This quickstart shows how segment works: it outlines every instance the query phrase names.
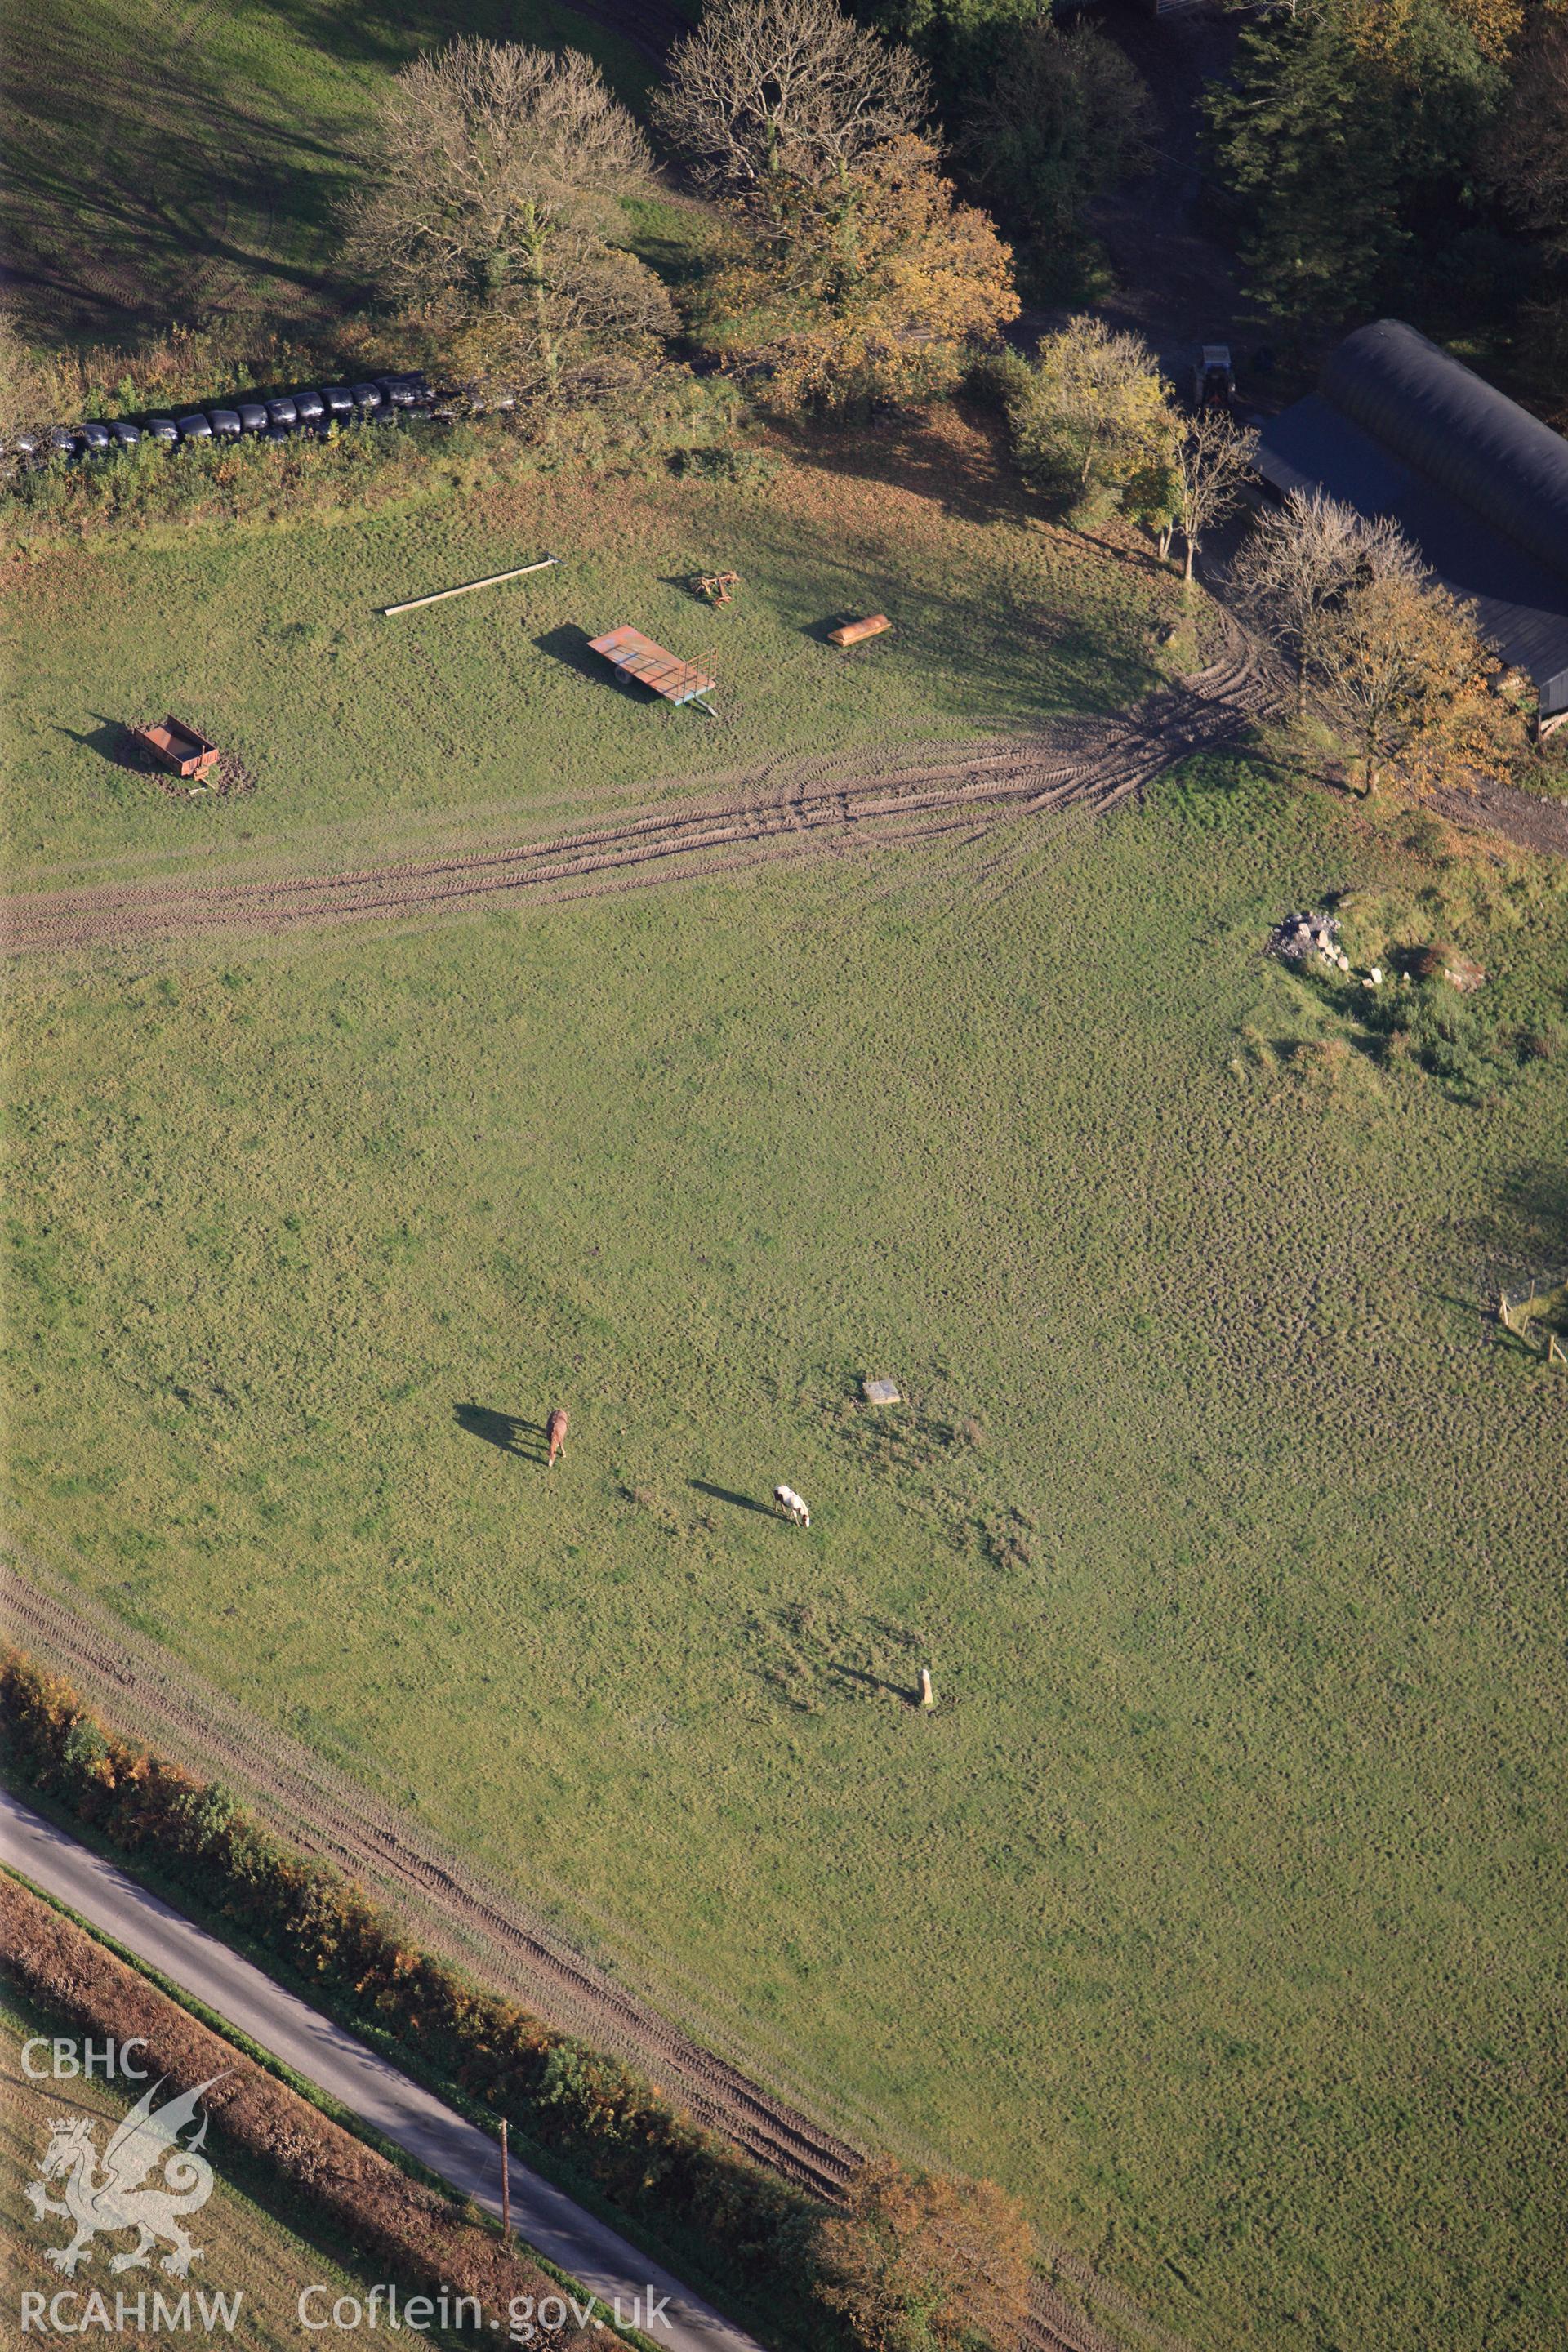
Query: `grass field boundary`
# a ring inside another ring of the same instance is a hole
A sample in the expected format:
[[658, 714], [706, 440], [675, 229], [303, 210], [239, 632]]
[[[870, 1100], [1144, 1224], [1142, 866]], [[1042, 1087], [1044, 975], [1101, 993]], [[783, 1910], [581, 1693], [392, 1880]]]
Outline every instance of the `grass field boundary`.
[[[272, 2178], [287, 2198], [304, 2196], [321, 2212], [336, 2211], [362, 2246], [397, 2264], [422, 2287], [448, 2284], [504, 2311], [512, 2293], [526, 2286], [537, 2257], [526, 2242], [510, 2247], [488, 2222], [472, 2219], [450, 2187], [375, 2147], [374, 2137], [335, 2119], [320, 2099], [309, 2096], [276, 2064], [265, 2063], [220, 2020], [212, 2024], [162, 1987], [149, 1971], [32, 1886], [22, 1873], [0, 1873], [0, 1915], [7, 1967], [30, 1999], [66, 2014], [69, 2021], [123, 2041], [128, 2019], [150, 2042], [154, 2064], [179, 2074], [212, 2071], [237, 2085], [211, 2101], [218, 2116], [238, 2098], [246, 2112], [235, 2137], [247, 2170]], [[445, 2227], [447, 2242], [435, 2266], [411, 2233], [418, 2221]], [[464, 2262], [473, 2275], [467, 2284], [449, 2274]], [[614, 2331], [620, 2339], [637, 2346], [647, 2341], [633, 2332]], [[541, 2267], [552, 2284], [563, 2275], [552, 2265]], [[364, 2151], [358, 2160], [347, 2155], [345, 2141]], [[213, 2068], [218, 2058], [237, 2059], [237, 2066]]]
[[[1068, 2251], [1047, 2243], [1043, 2249], [1049, 2274], [1038, 2281], [1025, 2340], [1031, 2352], [1118, 2352], [1117, 2341], [1058, 2289], [1068, 2285], [1142, 2345], [1152, 2347], [1155, 2352], [1188, 2352], [1184, 2340], [1150, 2324], [1128, 2297]], [[400, 2064], [409, 2063], [408, 2051], [395, 2032], [380, 2037], [373, 2028], [368, 2036]], [[454, 2087], [445, 2070], [426, 2067], [418, 2060], [413, 2069], [445, 2096], [452, 2096]], [[8, 1567], [0, 1581], [9, 1612], [15, 1615], [21, 1579]], [[637, 2221], [600, 2196], [594, 2200], [613, 2221], [637, 2229]], [[792, 2152], [795, 2169], [787, 2170], [776, 2159], [773, 2168], [788, 2180], [801, 2182], [802, 2142]], [[320, 1985], [301, 1987], [307, 1997], [336, 2013], [336, 2006]], [[839, 2181], [860, 2161], [858, 2151], [840, 2142], [844, 2167]], [[218, 1916], [208, 1923], [223, 1938], [236, 1940], [233, 1921]], [[686, 2259], [683, 2251], [658, 2243], [657, 2227], [650, 2251], [679, 2262]], [[342, 2021], [357, 2032], [364, 2032], [366, 2021], [355, 2011], [345, 2011]], [[817, 2196], [835, 2197], [837, 2184], [819, 2172]], [[170, 1881], [170, 1890], [182, 1904], [187, 1899], [183, 1881]], [[519, 2145], [526, 2137], [532, 2152], [546, 2153], [525, 2127]], [[101, 1827], [97, 1833], [118, 1856], [118, 1843]], [[275, 1969], [277, 1958], [268, 1949], [255, 1956]], [[562, 2184], [575, 2189], [577, 2178], [574, 2167]], [[219, 1697], [218, 1704], [233, 1715], [240, 1712]], [[941, 2168], [939, 2157], [927, 2157], [933, 2168]], [[341, 1855], [331, 1856], [333, 1868], [342, 1868]], [[471, 2103], [459, 2096], [458, 2103], [473, 2112]], [[74, 1823], [74, 1816], [68, 1806], [64, 1817]], [[667, 2077], [670, 2069], [661, 2063], [660, 2073]], [[48, 1809], [59, 1814], [58, 1799]], [[751, 2085], [755, 2097], [767, 2097]], [[559, 2174], [560, 2165], [547, 2168]]]
[[[642, 2063], [656, 2058], [662, 2075], [700, 2116], [761, 2159], [760, 2136], [740, 2109], [731, 2116], [715, 2089], [713, 2051], [744, 2063], [742, 2049], [715, 2011], [698, 2007], [695, 2020], [709, 2048], [691, 2047], [689, 2076], [670, 2018], [610, 1976], [595, 1958], [511, 1891], [496, 1885], [409, 1816], [244, 1708], [156, 1643], [60, 1584], [37, 1557], [10, 1539], [11, 1560], [0, 1557], [0, 1598], [11, 1636], [78, 1685], [125, 1734], [172, 1755], [182, 1768], [234, 1790], [273, 1835], [360, 1880], [396, 1908], [424, 1942], [463, 1969], [475, 1969], [554, 2028]], [[820, 2174], [825, 2188], [847, 2176], [858, 2152], [834, 2134], [815, 2101], [791, 2118], [793, 2144], [817, 2139], [831, 2170]], [[882, 2118], [861, 2115], [852, 2127], [868, 2137], [882, 2129]], [[717, 1990], [692, 1983], [694, 2006]], [[741, 2089], [744, 2100], [766, 2096], [748, 2081]]]
[[[45, 2004], [8, 1973], [0, 1992], [0, 2080], [7, 2094], [0, 2131], [7, 2138], [12, 2174], [33, 2160], [37, 2132], [48, 2122], [48, 2109], [56, 2105], [114, 2126], [129, 2110], [135, 2094], [114, 2084], [73, 2082], [68, 2092], [49, 2074], [29, 2080], [20, 2073], [22, 2043], [38, 2033], [51, 2040], [66, 2032], [69, 2021], [58, 2007]], [[277, 2231], [292, 2242], [311, 2270], [330, 2269], [342, 2288], [360, 2294], [377, 2284], [374, 2261], [360, 2256], [344, 2233], [332, 2231], [305, 2197], [283, 2191], [274, 2177], [248, 2165], [237, 2151], [229, 2151], [216, 2190], [216, 2209], [250, 2208], [266, 2231], [263, 2280], [241, 2273], [219, 2291], [232, 2293], [237, 2285], [257, 2315], [257, 2287], [284, 2288], [279, 2318], [296, 2317], [279, 2271]], [[42, 2251], [30, 2221], [12, 2204], [6, 2275], [20, 2284], [22, 2266]], [[459, 2337], [437, 2327], [429, 2339], [444, 2352], [456, 2352]], [[10, 1874], [42, 1903], [48, 1901], [24, 1874]], [[48, 1902], [48, 1906], [79, 1927], [67, 1906]], [[112, 1938], [102, 1938], [106, 1948], [123, 1960]], [[291, 2285], [302, 2284], [297, 2261]]]
[[[150, 1985], [172, 2005], [184, 2012], [351, 2137], [356, 2138], [421, 2187], [457, 2202], [456, 2192], [407, 2151], [384, 2139], [371, 2126], [185, 1990], [121, 1944], [113, 1935], [85, 1921], [69, 1905], [35, 1883], [26, 1873], [5, 1867], [0, 1875], [14, 1878], [39, 1904], [55, 1912]], [[616, 2328], [605, 2312], [605, 2327], [637, 2352], [660, 2352], [641, 2331], [625, 2326]], [[528, 2247], [528, 2257], [559, 2284], [571, 2289], [578, 2284], [535, 2248]], [[513, 2150], [531, 2163], [539, 2161], [533, 2143], [517, 2140]], [[342, 2263], [352, 2252], [346, 2245], [337, 2253], [330, 2243], [321, 2249]], [[54, 1810], [35, 1791], [38, 1811], [52, 1820]], [[73, 1835], [81, 1836], [81, 1824], [68, 1822]], [[467, 2119], [478, 2122], [487, 2120], [477, 2109]], [[12, 1998], [37, 2005], [17, 1990]], [[303, 2226], [291, 2216], [285, 2217], [291, 2226]], [[58, 1825], [68, 1826], [68, 1817], [61, 1814]]]
[[[497, 2114], [425, 2059], [421, 2049], [353, 2013], [250, 1937], [234, 1920], [211, 1910], [143, 1849], [132, 1857], [100, 1830], [80, 1819], [48, 1791], [30, 1784], [25, 1789], [27, 1806], [89, 1852], [112, 1865], [302, 2001], [344, 2030], [475, 2126], [495, 2135]], [[19, 1870], [0, 1864], [0, 1879], [16, 1878], [37, 1899], [71, 1922], [192, 2018], [236, 2048], [331, 2121], [420, 2185], [460, 2204], [458, 2193], [413, 2155], [388, 2140], [205, 2003]], [[695, 2263], [689, 2248], [671, 2246], [654, 2229], [630, 2220], [583, 2170], [515, 2125], [509, 2135], [510, 2154], [625, 2237], [634, 2235], [642, 2251], [711, 2302], [725, 2301], [732, 2313], [740, 2309], [733, 2291], [721, 2288]], [[531, 2244], [514, 2223], [530, 2258], [568, 2288], [572, 2276]], [[649, 2352], [667, 2352], [625, 2325], [619, 2336]], [[752, 2311], [752, 2325], [763, 2328], [763, 2315]], [[499, 2220], [485, 2223], [500, 2232]]]

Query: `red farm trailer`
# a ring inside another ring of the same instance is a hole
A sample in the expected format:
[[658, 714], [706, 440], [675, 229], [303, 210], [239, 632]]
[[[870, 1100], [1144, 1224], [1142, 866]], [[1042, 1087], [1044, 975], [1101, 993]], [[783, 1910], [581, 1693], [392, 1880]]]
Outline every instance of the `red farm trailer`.
[[132, 740], [163, 765], [183, 778], [195, 781], [205, 777], [220, 758], [219, 748], [195, 730], [179, 721], [171, 714], [160, 724], [132, 730]]

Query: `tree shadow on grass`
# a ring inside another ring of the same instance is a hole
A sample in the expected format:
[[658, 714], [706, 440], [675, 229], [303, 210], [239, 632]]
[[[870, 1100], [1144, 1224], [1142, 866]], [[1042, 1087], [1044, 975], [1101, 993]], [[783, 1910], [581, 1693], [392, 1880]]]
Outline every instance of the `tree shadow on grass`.
[[350, 293], [332, 272], [297, 257], [300, 242], [321, 255], [348, 183], [342, 127], [331, 111], [316, 122], [289, 121], [188, 49], [177, 77], [161, 42], [133, 53], [115, 46], [106, 68], [92, 10], [39, 17], [22, 77], [6, 219], [14, 286], [25, 313], [59, 341], [59, 329], [122, 345], [166, 330], [170, 317], [191, 314], [204, 288], [217, 311], [247, 307], [265, 285], [268, 318], [286, 329]]
[[1037, 520], [1039, 517], [1011, 463], [1005, 423], [984, 411], [965, 406], [964, 420], [979, 429], [980, 447], [961, 454], [951, 442], [931, 434], [923, 420], [899, 416], [879, 422], [874, 428], [848, 427], [797, 433], [796, 454], [822, 472], [852, 479], [879, 481], [929, 499], [949, 514], [974, 522]]
[[695, 1490], [736, 1508], [759, 1513], [771, 1518], [776, 1516], [771, 1506], [752, 1497], [695, 1478], [689, 1481], [689, 1486]]
[[1484, 1255], [1489, 1269], [1504, 1269], [1521, 1279], [1526, 1271], [1568, 1269], [1568, 1173], [1560, 1165], [1542, 1163], [1515, 1167], [1479, 1213], [1467, 1223], [1465, 1231], [1473, 1246]]
[[453, 1414], [458, 1426], [500, 1450], [536, 1462], [548, 1462], [548, 1451], [543, 1425], [468, 1402], [456, 1404]]

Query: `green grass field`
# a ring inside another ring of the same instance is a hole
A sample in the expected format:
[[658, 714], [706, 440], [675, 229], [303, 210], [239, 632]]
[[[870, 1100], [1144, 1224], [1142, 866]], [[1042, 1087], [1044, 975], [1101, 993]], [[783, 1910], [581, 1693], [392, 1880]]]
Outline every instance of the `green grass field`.
[[376, 92], [391, 71], [458, 31], [584, 50], [595, 58], [620, 96], [636, 105], [653, 79], [653, 65], [634, 47], [559, 0], [466, 0], [458, 13], [407, 0], [369, 12], [339, 0], [184, 0], [172, 8], [145, 0], [74, 0], [68, 8], [42, 13], [8, 48], [5, 94], [8, 162], [0, 208], [9, 265], [9, 297], [38, 341], [124, 343], [216, 312], [256, 312], [281, 329], [320, 326], [345, 299], [337, 263], [336, 211], [363, 166]]
[[[13, 875], [25, 879], [105, 857], [141, 864], [247, 844], [299, 860], [324, 854], [316, 829], [352, 819], [375, 837], [480, 821], [524, 806], [578, 815], [632, 785], [686, 790], [778, 755], [1030, 728], [1055, 715], [1118, 711], [1154, 680], [1154, 625], [1176, 607], [1173, 585], [1033, 522], [995, 464], [991, 434], [949, 417], [929, 431], [878, 434], [792, 455], [760, 490], [658, 477], [584, 481], [556, 473], [489, 483], [369, 516], [341, 515], [303, 525], [177, 530], [45, 554], [20, 571], [12, 656], [8, 838]], [[259, 781], [255, 795], [197, 804], [164, 799], [113, 760], [122, 722], [173, 709], [242, 755]], [[617, 688], [587, 640], [626, 620], [716, 672], [716, 721]], [[561, 555], [560, 569], [392, 620], [380, 605], [536, 559]], [[841, 616], [885, 607], [898, 614], [895, 635], [847, 660], [822, 635]], [[689, 575], [732, 567], [744, 575], [737, 602], [715, 612], [691, 595]]]
[[[1486, 1324], [1482, 1290], [1501, 1259], [1568, 1260], [1563, 1063], [1520, 1047], [1568, 1016], [1568, 896], [1542, 869], [1450, 858], [1432, 828], [1308, 792], [1262, 761], [1196, 762], [1100, 829], [783, 866], [736, 881], [401, 932], [149, 950], [17, 969], [9, 1009], [7, 1486], [26, 1540], [181, 1655], [437, 1827], [675, 2009], [707, 2018], [856, 2129], [995, 2177], [1199, 2352], [1557, 2352], [1568, 2326], [1561, 2253], [1563, 1813], [1548, 1736], [1560, 1713], [1568, 1381]], [[106, 536], [13, 567], [6, 837], [13, 887], [258, 859], [312, 867], [701, 788], [782, 756], [991, 733], [1124, 708], [1155, 678], [1171, 584], [1029, 520], [975, 425], [788, 453], [765, 490], [659, 479], [489, 481], [353, 518]], [[338, 305], [331, 225], [385, 71], [453, 24], [425, 13], [94, 3], [17, 45], [11, 225], [26, 315], [41, 335], [112, 336], [236, 305], [309, 326]], [[1352, 885], [1352, 949], [1452, 935], [1493, 974], [1447, 1078], [1381, 1045], [1345, 999], [1260, 957], [1279, 912]], [[176, 802], [110, 758], [121, 722], [175, 708], [244, 757], [255, 794]], [[720, 721], [647, 706], [605, 684], [583, 640], [624, 619], [718, 667]], [[535, 4], [461, 13], [464, 28], [588, 46], [634, 100], [648, 68], [587, 21]], [[551, 549], [562, 570], [396, 623], [376, 606]], [[825, 622], [885, 604], [898, 634], [848, 665], [821, 646]], [[694, 604], [684, 575], [732, 565], [746, 583], [732, 614]], [[568, 1455], [547, 1480], [535, 1437], [552, 1402], [573, 1413]], [[758, 1508], [781, 1477], [811, 1500], [809, 1536]], [[878, 1416], [856, 1401], [863, 1374], [894, 1375], [907, 1402]], [[678, 268], [683, 226], [648, 212], [641, 241]], [[927, 1662], [942, 1704], [926, 1718], [907, 1699]]]
[[[1558, 1701], [1565, 1388], [1483, 1320], [1482, 1279], [1499, 1250], [1563, 1251], [1561, 1066], [1512, 1049], [1564, 1012], [1568, 897], [1544, 871], [1448, 861], [1432, 827], [1342, 804], [1258, 766], [1211, 761], [1097, 830], [773, 868], [742, 880], [424, 930], [135, 953], [18, 972], [13, 993], [8, 1468], [23, 1528], [88, 1587], [231, 1689], [427, 1818], [676, 2007], [709, 2015], [854, 2124], [994, 2175], [1194, 2347], [1547, 2349], [1567, 2320], [1541, 2155], [1560, 2101], [1561, 1824], [1543, 1730]], [[372, 761], [319, 742], [310, 776], [294, 760], [300, 688], [243, 662], [279, 583], [407, 581], [378, 522], [51, 558], [17, 624], [26, 840], [37, 866], [145, 864], [210, 821], [271, 839], [334, 811], [355, 856], [372, 836]], [[468, 764], [396, 731], [437, 657], [480, 682], [498, 614], [461, 612], [451, 642], [363, 624], [379, 697], [338, 687], [342, 730], [376, 728], [386, 825], [540, 795], [737, 755], [557, 666], [494, 664]], [[1355, 884], [1354, 946], [1456, 934], [1493, 971], [1484, 1083], [1447, 1082], [1379, 1049], [1343, 1005], [1258, 953], [1281, 908]], [[205, 614], [205, 710], [231, 695], [263, 787], [251, 801], [190, 813], [144, 786], [117, 799], [88, 746], [37, 759], [49, 729], [153, 693], [153, 626]], [[960, 730], [1112, 695], [1142, 624], [1079, 572], [1092, 664], [973, 636], [975, 669], [867, 665], [859, 709], [802, 701], [801, 733]], [[733, 662], [742, 743], [795, 740], [757, 667], [837, 586], [810, 478], [722, 517], [756, 551]], [[679, 546], [697, 558], [710, 493], [610, 489], [595, 558], [614, 594]], [[930, 543], [968, 552], [952, 604], [1005, 596], [1023, 526], [925, 500]], [[906, 480], [840, 503], [912, 585], [917, 489]], [[420, 526], [462, 568], [503, 538], [467, 511]], [[572, 1408], [570, 1451], [549, 1479], [532, 1456], [552, 1402]], [[757, 1507], [783, 1477], [813, 1504], [809, 1536]], [[861, 1375], [890, 1372], [909, 1402], [881, 1417], [855, 1402]], [[907, 1694], [928, 1660], [942, 1703], [922, 1718]]]
[[[25, 2196], [26, 2184], [36, 2176], [56, 2116], [84, 2112], [103, 2120], [94, 2136], [100, 2153], [132, 2101], [116, 2084], [28, 2079], [22, 2065], [24, 2044], [37, 2036], [52, 2037], [68, 2030], [9, 1986], [0, 1992], [0, 2059], [7, 2092], [0, 2109], [0, 2233], [10, 2310], [19, 2317], [23, 2294], [77, 2294], [60, 2308], [63, 2320], [97, 2335], [86, 2299], [95, 2289], [104, 2297], [110, 2341], [118, 2292], [133, 2312], [138, 2294], [145, 2297], [147, 2340], [151, 2340], [155, 2293], [177, 2312], [182, 2294], [240, 2299], [232, 2330], [215, 2321], [216, 2340], [240, 2347], [240, 2352], [293, 2352], [305, 2337], [299, 2318], [300, 2297], [306, 2288], [324, 2288], [308, 2305], [312, 2316], [323, 2313], [342, 2294], [363, 2300], [376, 2274], [361, 2267], [347, 2246], [299, 2234], [220, 2174], [192, 2232], [205, 2255], [187, 2280], [175, 2283], [156, 2268], [111, 2276], [107, 2259], [131, 2243], [124, 2236], [100, 2239], [81, 2273], [69, 2284], [47, 2263], [45, 2249], [63, 2243], [71, 2225], [58, 2215], [36, 2217]], [[412, 2331], [414, 2341], [457, 2348], [467, 2339], [439, 2329]], [[205, 2337], [198, 2305], [192, 2314], [192, 2333]], [[47, 2052], [32, 2053], [32, 2066], [47, 2066]], [[128, 2340], [143, 2340], [131, 2326]]]

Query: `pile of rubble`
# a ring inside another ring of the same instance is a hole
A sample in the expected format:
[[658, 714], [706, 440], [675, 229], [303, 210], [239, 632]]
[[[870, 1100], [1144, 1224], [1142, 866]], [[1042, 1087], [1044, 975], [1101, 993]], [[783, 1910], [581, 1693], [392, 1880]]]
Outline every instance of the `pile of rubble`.
[[1486, 983], [1488, 974], [1476, 961], [1449, 943], [1438, 942], [1419, 947], [1410, 951], [1407, 961], [1407, 968], [1415, 979], [1427, 981], [1441, 977], [1462, 992], [1473, 992]]
[[1289, 961], [1303, 961], [1315, 954], [1342, 972], [1349, 973], [1350, 961], [1339, 944], [1340, 923], [1329, 914], [1305, 911], [1287, 914], [1271, 937], [1270, 950]]
[[[1269, 937], [1268, 950], [1290, 961], [1304, 962], [1313, 956], [1340, 974], [1351, 975], [1352, 962], [1340, 944], [1338, 919], [1325, 912], [1288, 912]], [[1487, 974], [1478, 962], [1449, 943], [1437, 942], [1399, 951], [1399, 986], [1442, 978], [1462, 992], [1470, 992], [1486, 984]], [[1374, 990], [1384, 984], [1385, 973], [1375, 964], [1360, 974], [1362, 987]]]

